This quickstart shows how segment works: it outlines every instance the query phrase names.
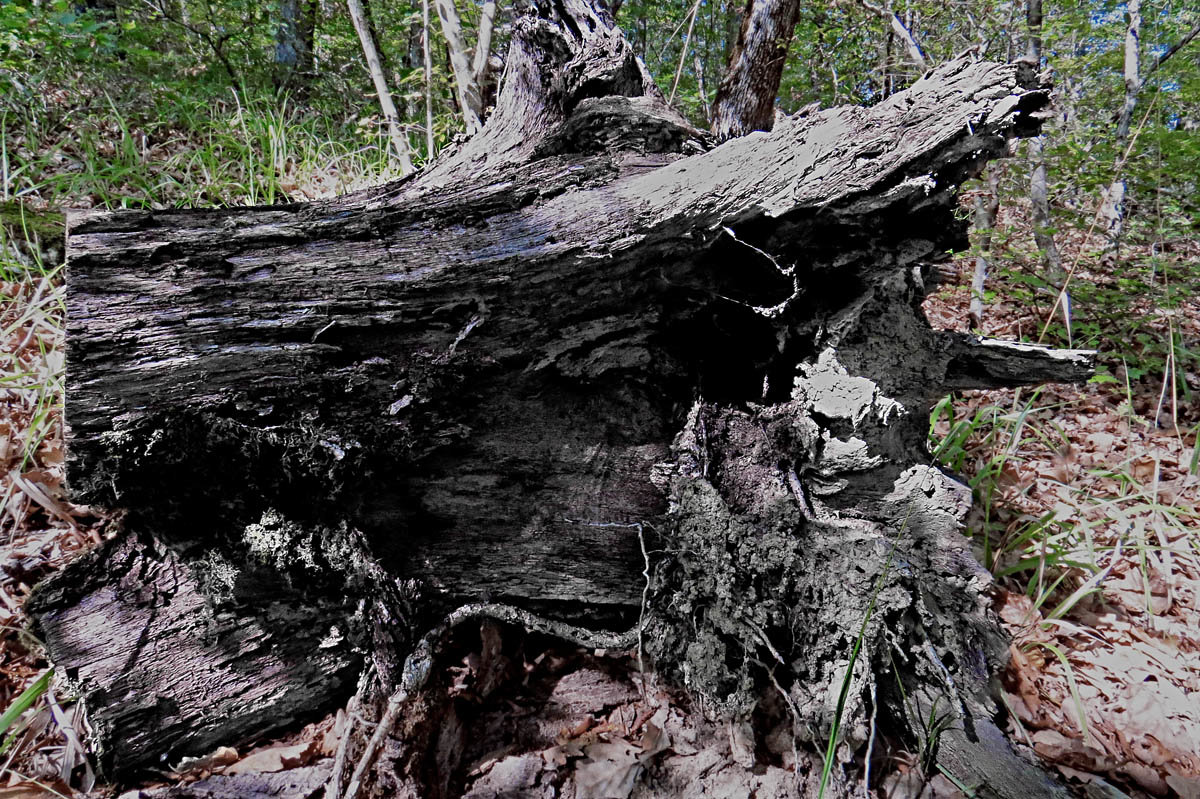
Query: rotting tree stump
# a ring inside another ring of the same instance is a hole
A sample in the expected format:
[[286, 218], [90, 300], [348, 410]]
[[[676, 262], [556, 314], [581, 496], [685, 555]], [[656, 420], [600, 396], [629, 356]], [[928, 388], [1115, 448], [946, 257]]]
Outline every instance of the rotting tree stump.
[[[617, 29], [600, 13], [574, 1], [532, 8], [516, 22], [498, 106], [483, 131], [415, 177], [335, 200], [274, 207], [78, 214], [68, 220], [68, 474], [75, 501], [128, 510], [122, 534], [40, 587], [29, 607], [57, 667], [81, 692], [104, 767], [119, 779], [283, 728], [344, 702], [367, 659], [393, 684], [398, 662], [437, 615], [466, 601], [499, 601], [596, 629], [626, 629], [645, 615], [641, 638], [658, 671], [681, 679], [713, 712], [745, 726], [764, 690], [785, 692], [799, 738], [826, 737], [860, 629], [863, 651], [851, 669], [842, 734], [853, 749], [873, 715], [914, 737], [934, 704], [957, 718], [941, 738], [941, 763], [989, 796], [1057, 795], [1050, 779], [1012, 754], [995, 723], [990, 684], [1008, 646], [983, 596], [989, 581], [959, 532], [970, 492], [932, 465], [924, 442], [930, 400], [952, 390], [1086, 379], [1091, 356], [931, 330], [920, 309], [927, 265], [968, 242], [955, 212], [958, 188], [1019, 136], [1035, 134], [1048, 95], [1016, 66], [957, 60], [874, 107], [807, 112], [718, 147], [669, 109]], [[642, 546], [653, 552], [647, 607]]]

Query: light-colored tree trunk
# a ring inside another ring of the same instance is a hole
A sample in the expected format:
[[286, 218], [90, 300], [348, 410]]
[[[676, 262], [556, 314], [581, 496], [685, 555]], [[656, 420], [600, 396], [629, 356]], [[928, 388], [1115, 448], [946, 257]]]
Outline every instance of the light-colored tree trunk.
[[484, 109], [483, 105], [484, 87], [487, 81], [492, 42], [492, 37], [497, 10], [497, 3], [493, 0], [489, 0], [482, 5], [477, 42], [473, 56], [471, 76], [481, 102], [480, 115], [482, 119]]
[[473, 78], [474, 74], [463, 38], [461, 19], [452, 0], [434, 0], [444, 37], [447, 44], [450, 63], [455, 80], [456, 96], [468, 135], [472, 135], [480, 129], [482, 124], [481, 117], [482, 113], [480, 92]]
[[[1061, 288], [1065, 276], [1061, 257], [1053, 233], [1048, 197], [1047, 174], [1044, 152], [1044, 135], [1029, 138], [1028, 153], [1030, 168], [1030, 197], [1032, 212], [1034, 238], [1042, 257], [1046, 279], [1057, 288]], [[1027, 57], [1036, 71], [1041, 69], [1042, 49], [1041, 33], [1043, 17], [1041, 0], [1028, 0], [1027, 11], [1028, 44]]]
[[986, 189], [975, 197], [975, 222], [977, 237], [977, 252], [971, 286], [971, 295], [968, 313], [970, 326], [974, 330], [981, 330], [984, 307], [984, 296], [987, 278], [992, 257], [992, 238], [999, 207], [999, 169], [989, 168], [986, 178]]
[[1118, 257], [1120, 242], [1127, 222], [1126, 205], [1127, 188], [1123, 173], [1137, 100], [1148, 79], [1172, 57], [1200, 34], [1200, 23], [1193, 26], [1179, 41], [1163, 50], [1142, 75], [1140, 68], [1140, 43], [1141, 25], [1140, 0], [1127, 0], [1127, 24], [1124, 48], [1124, 76], [1125, 94], [1123, 106], [1118, 117], [1116, 134], [1117, 158], [1113, 181], [1105, 192], [1101, 202], [1100, 215], [1108, 239], [1106, 260], [1113, 261]]
[[426, 134], [426, 157], [428, 162], [433, 160], [435, 153], [432, 104], [432, 64], [429, 33], [430, 27], [429, 0], [422, 0], [423, 23], [422, 34], [422, 45], [424, 66]]
[[363, 6], [359, 0], [346, 0], [353, 24], [358, 35], [368, 67], [389, 132], [389, 138], [403, 174], [410, 174], [413, 170], [409, 144], [406, 136], [400, 127], [398, 115], [389, 90], [374, 38], [371, 33]]
[[1126, 146], [1129, 136], [1133, 117], [1142, 83], [1139, 66], [1141, 21], [1140, 0], [1128, 0], [1126, 8], [1127, 23], [1124, 47], [1124, 80], [1125, 92], [1123, 104], [1118, 119], [1115, 140], [1117, 155], [1116, 173], [1114, 179], [1105, 192], [1101, 205], [1100, 216], [1107, 239], [1105, 259], [1113, 262], [1118, 256], [1121, 237], [1124, 231], [1125, 219], [1126, 184], [1122, 170]]

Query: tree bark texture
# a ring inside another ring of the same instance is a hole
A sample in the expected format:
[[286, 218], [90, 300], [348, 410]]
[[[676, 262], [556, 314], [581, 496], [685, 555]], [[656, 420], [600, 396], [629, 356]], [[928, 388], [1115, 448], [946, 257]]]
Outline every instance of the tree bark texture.
[[[932, 331], [920, 311], [923, 266], [966, 240], [954, 213], [958, 187], [1017, 136], [1036, 132], [1047, 91], [1018, 84], [1015, 66], [955, 61], [873, 108], [839, 108], [786, 119], [773, 131], [716, 146], [671, 111], [619, 32], [585, 5], [568, 0], [517, 17], [496, 110], [479, 133], [412, 178], [328, 202], [259, 208], [78, 214], [69, 221], [68, 362], [69, 477], [76, 501], [129, 510], [122, 535], [39, 590], [30, 607], [58, 667], [82, 693], [109, 771], [124, 776], [284, 727], [345, 700], [365, 659], [374, 662], [384, 686], [399, 683], [398, 663], [435, 616], [466, 602], [500, 602], [599, 630], [640, 626], [641, 651], [723, 717], [745, 725], [764, 690], [785, 692], [798, 738], [828, 735], [842, 679], [852, 681], [842, 737], [859, 744], [872, 714], [912, 736], [934, 702], [958, 719], [942, 741], [961, 778], [998, 796], [1058, 795], [1046, 777], [1011, 753], [995, 725], [988, 684], [1007, 648], [983, 597], [988, 581], [959, 532], [970, 492], [930, 464], [924, 442], [929, 400], [949, 390], [1086, 378], [1091, 355]], [[863, 653], [851, 664], [848, 653], [862, 627]]]
[[800, 10], [799, 0], [748, 0], [740, 29], [730, 56], [725, 76], [718, 87], [713, 106], [712, 132], [721, 140], [756, 131], [770, 131], [774, 123], [776, 99], [791, 38]]

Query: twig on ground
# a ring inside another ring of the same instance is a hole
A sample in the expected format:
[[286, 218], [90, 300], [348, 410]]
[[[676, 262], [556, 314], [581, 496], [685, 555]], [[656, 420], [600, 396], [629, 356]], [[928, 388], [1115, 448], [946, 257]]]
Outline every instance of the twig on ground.
[[589, 649], [630, 649], [638, 642], [641, 631], [640, 624], [622, 633], [595, 631], [544, 618], [525, 610], [507, 605], [491, 603], [475, 603], [462, 606], [448, 615], [444, 621], [426, 634], [405, 661], [399, 686], [389, 698], [384, 714], [358, 761], [342, 799], [356, 799], [364, 777], [371, 767], [384, 740], [394, 727], [404, 706], [412, 695], [419, 691], [427, 684], [438, 649], [452, 629], [470, 620], [492, 619], [563, 639]]

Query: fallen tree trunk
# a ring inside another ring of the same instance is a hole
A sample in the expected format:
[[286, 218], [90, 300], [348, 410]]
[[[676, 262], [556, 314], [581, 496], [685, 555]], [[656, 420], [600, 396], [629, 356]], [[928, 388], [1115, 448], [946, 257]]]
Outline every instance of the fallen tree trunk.
[[[856, 747], [876, 710], [916, 738], [931, 706], [955, 711], [945, 754], [968, 783], [1007, 777], [980, 795], [1053, 795], [1057, 789], [1005, 747], [988, 687], [1007, 647], [983, 597], [988, 581], [959, 532], [970, 492], [930, 464], [924, 441], [929, 400], [954, 389], [1086, 378], [1091, 356], [932, 331], [920, 311], [924, 266], [967, 241], [955, 214], [957, 187], [1006, 150], [1008, 138], [1036, 132], [1046, 89], [1018, 83], [1016, 66], [956, 61], [875, 107], [813, 112], [719, 147], [670, 111], [617, 30], [581, 3], [530, 11], [517, 22], [497, 110], [479, 134], [416, 178], [327, 202], [267, 208], [86, 214], [69, 220], [68, 474], [77, 501], [128, 510], [123, 535], [40, 588], [30, 607], [59, 670], [74, 681], [90, 713], [104, 767], [123, 777], [286, 727], [345, 701], [366, 658], [385, 686], [399, 683], [400, 662], [436, 616], [464, 602], [501, 602], [597, 630], [639, 627], [639, 650], [690, 687], [712, 711], [741, 725], [755, 712], [765, 684], [786, 694], [797, 737], [821, 741], [839, 719], [842, 738]], [[834, 710], [848, 680], [844, 717]]]

